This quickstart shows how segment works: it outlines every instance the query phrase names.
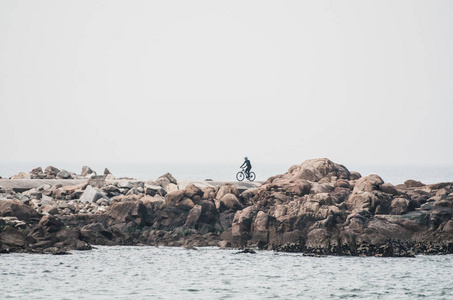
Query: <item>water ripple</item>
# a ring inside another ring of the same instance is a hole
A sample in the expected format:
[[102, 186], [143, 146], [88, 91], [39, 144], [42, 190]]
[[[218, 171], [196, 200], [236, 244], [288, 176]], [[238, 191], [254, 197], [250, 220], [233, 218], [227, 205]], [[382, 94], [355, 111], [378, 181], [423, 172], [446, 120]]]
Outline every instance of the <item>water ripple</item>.
[[315, 258], [294, 254], [259, 251], [255, 254], [236, 254], [236, 250], [221, 250], [217, 248], [201, 248], [197, 251], [189, 251], [181, 248], [149, 247], [100, 247], [92, 251], [74, 251], [73, 255], [63, 256], [15, 254], [0, 255], [1, 268], [0, 287], [2, 298], [15, 299], [31, 298], [36, 299], [46, 299], [52, 297], [60, 299], [126, 299], [132, 296], [136, 299], [280, 299], [306, 298], [313, 299], [403, 299], [412, 298], [447, 299], [453, 294], [453, 282], [449, 273], [453, 268], [453, 256], [419, 256], [415, 258], [332, 257]]

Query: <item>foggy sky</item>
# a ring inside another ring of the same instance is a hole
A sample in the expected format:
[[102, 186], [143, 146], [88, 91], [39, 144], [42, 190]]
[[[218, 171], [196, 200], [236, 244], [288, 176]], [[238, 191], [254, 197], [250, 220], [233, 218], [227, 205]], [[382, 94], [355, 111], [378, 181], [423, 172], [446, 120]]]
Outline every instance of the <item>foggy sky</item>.
[[338, 163], [417, 164], [453, 164], [453, 58], [453, 1], [447, 1], [97, 1], [27, 1], [1, 0], [0, 5], [0, 161], [100, 162], [240, 163], [246, 154], [256, 163], [274, 163], [297, 164], [309, 158], [327, 157]]

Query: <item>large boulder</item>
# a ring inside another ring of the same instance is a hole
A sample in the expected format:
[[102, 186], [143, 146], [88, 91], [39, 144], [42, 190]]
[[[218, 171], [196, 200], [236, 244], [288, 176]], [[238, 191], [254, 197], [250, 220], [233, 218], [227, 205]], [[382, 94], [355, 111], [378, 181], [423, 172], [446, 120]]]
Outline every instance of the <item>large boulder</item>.
[[96, 203], [96, 201], [102, 198], [104, 198], [109, 201], [108, 197], [99, 190], [95, 188], [90, 185], [88, 185], [80, 198], [80, 202], [85, 203]]
[[61, 171], [57, 173], [56, 177], [60, 179], [72, 179], [72, 175], [67, 171], [65, 170], [61, 170]]
[[191, 198], [195, 198], [193, 197], [198, 196], [201, 198], [203, 195], [203, 191], [192, 183], [189, 183], [184, 189], [184, 193], [186, 197]]
[[55, 178], [56, 176], [60, 171], [58, 168], [51, 166], [47, 166], [49, 167], [46, 167], [45, 171], [44, 171], [47, 176], [48, 179]]
[[136, 201], [127, 201], [125, 202], [118, 202], [114, 203], [106, 213], [109, 219], [109, 225], [118, 227], [123, 228], [128, 226], [135, 227], [142, 227], [150, 224], [152, 217], [150, 216], [146, 207], [143, 203]]
[[18, 200], [4, 200], [0, 202], [0, 217], [6, 217], [11, 216], [15, 217], [19, 220], [27, 222], [31, 219], [39, 220], [42, 217], [39, 213], [29, 206], [24, 204]]
[[414, 180], [409, 179], [404, 182], [404, 184], [407, 188], [422, 187], [425, 185], [422, 182]]
[[185, 225], [187, 227], [194, 227], [197, 223], [202, 213], [202, 206], [200, 205], [195, 205], [189, 212]]
[[232, 194], [236, 196], [237, 197], [239, 197], [240, 194], [237, 188], [232, 184], [228, 183], [224, 183], [219, 189], [216, 194], [216, 197], [214, 197], [218, 200], [222, 199], [226, 194]]
[[178, 190], [169, 193], [165, 195], [165, 201], [166, 205], [175, 205], [181, 201], [183, 199], [185, 195], [185, 191], [183, 190]]
[[20, 248], [25, 248], [27, 244], [26, 238], [22, 232], [17, 229], [13, 228], [9, 226], [6, 226], [0, 233], [0, 250], [10, 250], [10, 248], [17, 248], [22, 249]]
[[358, 194], [356, 193], [367, 192], [371, 192], [377, 190], [379, 190], [380, 187], [384, 182], [381, 177], [375, 174], [371, 174], [371, 175], [358, 179], [354, 186], [353, 193]]
[[250, 232], [250, 228], [253, 221], [253, 218], [256, 216], [257, 212], [257, 208], [254, 206], [250, 206], [242, 210], [235, 213], [232, 225], [232, 234], [233, 238], [236, 237], [244, 237], [244, 233], [246, 234]]
[[219, 200], [215, 200], [216, 206], [216, 208], [221, 211], [226, 210], [242, 209], [243, 207], [236, 196], [233, 194], [229, 193], [225, 195]]
[[319, 181], [323, 178], [327, 177], [330, 179], [334, 177], [342, 179], [349, 179], [350, 173], [348, 169], [344, 166], [333, 162], [326, 158], [322, 158], [318, 159], [313, 159], [304, 161], [300, 166], [294, 166], [289, 169], [288, 173], [292, 179], [303, 179], [315, 182]]
[[38, 224], [38, 225], [43, 227], [47, 229], [48, 232], [56, 232], [60, 230], [65, 226], [63, 222], [59, 219], [51, 215], [46, 215], [44, 216], [43, 216]]

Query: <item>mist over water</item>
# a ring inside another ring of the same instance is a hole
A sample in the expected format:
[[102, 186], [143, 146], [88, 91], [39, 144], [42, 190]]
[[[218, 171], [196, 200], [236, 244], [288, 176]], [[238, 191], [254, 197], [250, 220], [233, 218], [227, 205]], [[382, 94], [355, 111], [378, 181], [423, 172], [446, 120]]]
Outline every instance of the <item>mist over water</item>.
[[100, 246], [93, 251], [73, 251], [71, 255], [62, 256], [17, 254], [1, 255], [0, 288], [3, 299], [47, 299], [51, 298], [62, 299], [148, 299], [342, 299], [358, 298], [363, 299], [446, 299], [453, 294], [453, 280], [450, 273], [453, 268], [453, 256], [418, 256], [414, 258], [334, 257], [305, 257], [300, 254], [277, 253], [270, 251], [257, 251], [257, 254], [236, 254], [237, 250], [221, 250], [217, 248], [201, 248], [197, 250], [187, 250], [182, 248], [152, 247], [147, 246], [123, 247], [119, 246], [109, 247]]

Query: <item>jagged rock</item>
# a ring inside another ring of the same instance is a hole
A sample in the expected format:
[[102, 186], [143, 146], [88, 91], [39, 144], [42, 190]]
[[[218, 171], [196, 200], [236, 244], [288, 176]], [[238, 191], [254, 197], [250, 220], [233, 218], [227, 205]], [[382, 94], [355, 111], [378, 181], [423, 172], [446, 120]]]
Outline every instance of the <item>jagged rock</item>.
[[56, 177], [60, 179], [72, 179], [72, 178], [71, 174], [67, 171], [65, 170], [61, 170], [61, 171], [57, 173]]
[[48, 168], [47, 166], [44, 172], [48, 177], [49, 178], [55, 178], [55, 176], [61, 171], [57, 168], [52, 166], [48, 166]]
[[108, 199], [104, 194], [96, 189], [89, 185], [88, 185], [80, 198], [80, 202], [83, 203], [94, 203], [98, 200], [102, 198], [104, 198]]
[[92, 174], [96, 175], [96, 171], [95, 173], [91, 168], [87, 166], [83, 166], [82, 168], [81, 175], [86, 177], [92, 175]]
[[60, 230], [65, 226], [63, 222], [57, 218], [51, 215], [47, 215], [43, 216], [38, 224], [38, 225], [46, 228], [48, 232], [56, 232]]
[[106, 213], [109, 219], [109, 226], [115, 226], [121, 228], [134, 227], [138, 226], [142, 227], [150, 224], [151, 218], [146, 207], [143, 203], [135, 201], [129, 201], [125, 202], [120, 202], [114, 203]]

